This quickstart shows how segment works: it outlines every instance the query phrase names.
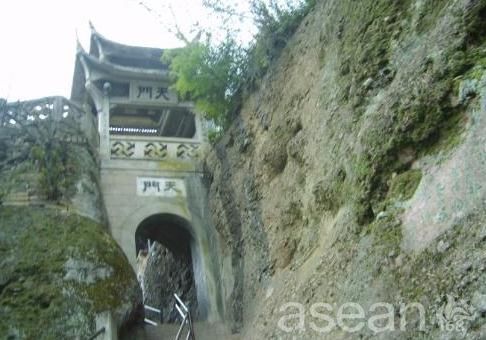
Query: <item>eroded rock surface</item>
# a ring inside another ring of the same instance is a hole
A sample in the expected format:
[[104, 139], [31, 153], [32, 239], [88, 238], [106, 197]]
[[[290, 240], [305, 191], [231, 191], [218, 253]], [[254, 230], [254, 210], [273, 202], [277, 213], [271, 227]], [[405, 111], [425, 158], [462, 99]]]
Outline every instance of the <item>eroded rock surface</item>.
[[[166, 248], [159, 243], [155, 242], [148, 255], [143, 277], [142, 283], [145, 294], [144, 303], [162, 310], [162, 314], [160, 320], [165, 323], [181, 322], [177, 312], [174, 307], [175, 300], [173, 294], [177, 294], [190, 309], [194, 320], [198, 318], [197, 298], [192, 266], [190, 259], [184, 258], [177, 258]], [[160, 316], [154, 315], [158, 318]]]
[[[485, 314], [478, 311], [486, 288], [484, 224], [486, 220], [485, 164], [486, 68], [486, 2], [482, 0], [401, 1], [373, 0], [331, 0], [318, 2], [254, 93], [248, 96], [237, 119], [206, 160], [211, 179], [209, 203], [222, 248], [221, 268], [225, 315], [250, 339], [354, 339], [362, 338], [405, 339], [409, 338], [446, 339], [460, 338], [479, 339], [486, 337]], [[369, 309], [374, 303], [383, 302], [399, 308], [400, 303], [420, 303], [426, 311], [425, 327], [421, 330], [418, 314], [411, 315], [405, 332], [395, 328], [376, 334], [366, 325], [352, 334], [338, 326], [325, 330], [326, 322], [311, 315], [314, 303], [328, 303], [332, 310], [318, 309], [336, 321], [338, 308], [347, 302], [358, 303], [366, 312], [366, 320], [375, 313]], [[283, 317], [298, 313], [299, 309], [284, 306], [290, 302], [298, 302], [304, 311], [304, 321], [296, 317], [289, 321]], [[460, 306], [463, 329], [452, 328], [455, 320], [450, 311]]]
[[95, 318], [97, 314], [106, 311], [111, 311], [118, 325], [121, 326], [137, 318], [141, 303], [141, 292], [133, 270], [119, 247], [111, 237], [104, 231], [102, 226], [90, 219], [56, 209], [37, 207], [0, 207], [0, 334], [7, 339], [50, 339], [87, 338], [95, 333]]

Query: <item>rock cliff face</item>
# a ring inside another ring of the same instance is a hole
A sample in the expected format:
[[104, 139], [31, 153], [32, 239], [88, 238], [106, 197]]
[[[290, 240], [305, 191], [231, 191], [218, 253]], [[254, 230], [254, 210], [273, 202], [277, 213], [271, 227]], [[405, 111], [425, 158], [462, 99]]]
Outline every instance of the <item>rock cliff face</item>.
[[[292, 338], [315, 339], [381, 338], [385, 339], [426, 338], [452, 339], [467, 334], [468, 340], [486, 337], [484, 306], [486, 290], [486, 186], [486, 0], [415, 0], [399, 1], [377, 0], [329, 0], [318, 3], [254, 93], [247, 98], [236, 121], [205, 160], [210, 176], [210, 205], [222, 252], [220, 267], [225, 314], [248, 339]], [[399, 310], [400, 306], [414, 303], [423, 305], [423, 312]], [[340, 322], [340, 313], [358, 314], [358, 320]], [[359, 304], [364, 314], [355, 306], [341, 309], [347, 302]], [[399, 330], [405, 316], [407, 324]]]
[[116, 243], [103, 229], [101, 225], [87, 218], [56, 209], [41, 207], [0, 207], [0, 334], [7, 339], [48, 339], [87, 338], [95, 333], [95, 318], [97, 314], [106, 311], [111, 311], [120, 326], [135, 318], [137, 310], [141, 303], [141, 294], [134, 274], [126, 258]]
[[[141, 305], [141, 292], [135, 274], [122, 251], [106, 231], [104, 212], [97, 183], [97, 164], [83, 134], [79, 130], [75, 134], [63, 124], [46, 119], [21, 127], [13, 127], [6, 129], [12, 138], [0, 138], [3, 147], [0, 161], [0, 339], [86, 339], [96, 332], [95, 318], [98, 313], [110, 311], [120, 327], [137, 318]], [[59, 136], [47, 132], [58, 123], [58, 131], [68, 135], [71, 142], [55, 139]], [[3, 129], [1, 137], [6, 136]]]
[[168, 249], [156, 242], [155, 242], [148, 255], [147, 261], [142, 279], [142, 283], [145, 294], [144, 299], [144, 303], [162, 310], [161, 321], [164, 323], [172, 323], [181, 321], [180, 317], [174, 307], [175, 300], [173, 294], [176, 293], [190, 309], [193, 319], [197, 319], [197, 302], [196, 291], [192, 266], [190, 259], [180, 258], [176, 258]]

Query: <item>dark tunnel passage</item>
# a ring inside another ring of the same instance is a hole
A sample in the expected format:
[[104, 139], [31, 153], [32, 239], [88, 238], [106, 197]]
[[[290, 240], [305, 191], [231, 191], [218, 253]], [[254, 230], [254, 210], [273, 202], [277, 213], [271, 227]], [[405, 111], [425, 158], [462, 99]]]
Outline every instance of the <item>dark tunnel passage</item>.
[[156, 241], [171, 251], [176, 258], [191, 260], [191, 243], [193, 242], [193, 238], [189, 230], [189, 223], [184, 219], [174, 215], [168, 214], [158, 214], [156, 215], [152, 215], [141, 222], [136, 231], [135, 239], [136, 245], [136, 254], [138, 254], [140, 250], [147, 248], [147, 240]]
[[[191, 226], [185, 219], [171, 214], [156, 214], [147, 218], [140, 223], [135, 232], [135, 245], [138, 256], [139, 278], [144, 294], [144, 303], [157, 308], [161, 309], [160, 321], [169, 323], [178, 321], [177, 312], [173, 309], [174, 293], [178, 294], [188, 305], [194, 318], [198, 320], [199, 312], [196, 285], [194, 276], [195, 269], [193, 260], [194, 246], [194, 239], [190, 231]], [[148, 247], [148, 239], [152, 245], [150, 251]]]

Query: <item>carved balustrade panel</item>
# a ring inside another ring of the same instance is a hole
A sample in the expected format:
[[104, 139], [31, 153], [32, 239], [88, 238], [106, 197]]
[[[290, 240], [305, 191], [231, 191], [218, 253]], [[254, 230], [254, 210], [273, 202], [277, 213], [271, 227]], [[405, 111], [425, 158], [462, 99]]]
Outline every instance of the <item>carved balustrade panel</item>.
[[174, 139], [169, 140], [159, 139], [161, 140], [125, 138], [125, 139], [121, 136], [112, 136], [110, 142], [111, 148], [110, 153], [112, 159], [152, 160], [168, 160], [191, 161], [197, 160], [200, 156], [200, 144], [192, 141], [178, 141]]
[[8, 103], [4, 100], [0, 100], [0, 129], [15, 131], [22, 128], [32, 128], [43, 129], [50, 132], [52, 138], [70, 143], [85, 144], [88, 139], [96, 144], [97, 136], [96, 124], [93, 115], [89, 115], [78, 105], [63, 97], [55, 96], [53, 97], [46, 97], [33, 100]]
[[38, 99], [12, 103], [0, 102], [0, 126], [9, 127], [14, 127], [48, 119], [63, 120], [73, 120], [79, 122], [82, 120], [85, 114], [82, 108], [67, 99], [63, 97], [45, 97]]

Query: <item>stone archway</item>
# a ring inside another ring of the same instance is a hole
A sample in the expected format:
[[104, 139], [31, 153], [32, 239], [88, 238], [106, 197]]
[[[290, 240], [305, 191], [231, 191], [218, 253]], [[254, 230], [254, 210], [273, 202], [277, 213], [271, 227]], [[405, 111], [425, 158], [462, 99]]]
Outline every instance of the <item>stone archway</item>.
[[188, 221], [174, 214], [163, 213], [150, 216], [143, 220], [138, 226], [135, 233], [135, 248], [142, 265], [139, 269], [141, 283], [144, 290], [144, 303], [162, 310], [161, 321], [166, 322], [176, 322], [178, 318], [177, 313], [173, 308], [173, 294], [177, 293], [189, 307], [194, 319], [198, 319], [200, 315], [194, 273], [198, 271], [196, 267], [198, 262], [192, 260], [193, 255], [198, 256], [195, 250], [195, 241]]
[[173, 214], [165, 213], [160, 213], [145, 218], [137, 227], [135, 234], [135, 240], [136, 254], [138, 254], [140, 250], [146, 247], [148, 239], [158, 242], [171, 251], [176, 256], [186, 258], [191, 256], [191, 245], [195, 242], [192, 233], [192, 229], [189, 222], [183, 218]]
[[137, 266], [136, 261], [136, 245], [135, 237], [138, 226], [145, 220], [151, 216], [163, 214], [177, 216], [194, 240], [191, 246], [191, 254], [196, 287], [199, 313], [201, 320], [216, 321], [221, 320], [221, 315], [218, 302], [218, 297], [220, 293], [218, 286], [218, 279], [215, 275], [215, 272], [210, 255], [209, 237], [208, 230], [199, 224], [195, 224], [192, 216], [189, 210], [181, 205], [166, 201], [145, 201], [140, 203], [136, 204], [129, 209], [121, 211], [117, 218], [119, 222], [112, 225], [111, 232], [124, 251], [133, 267], [136, 271]]

